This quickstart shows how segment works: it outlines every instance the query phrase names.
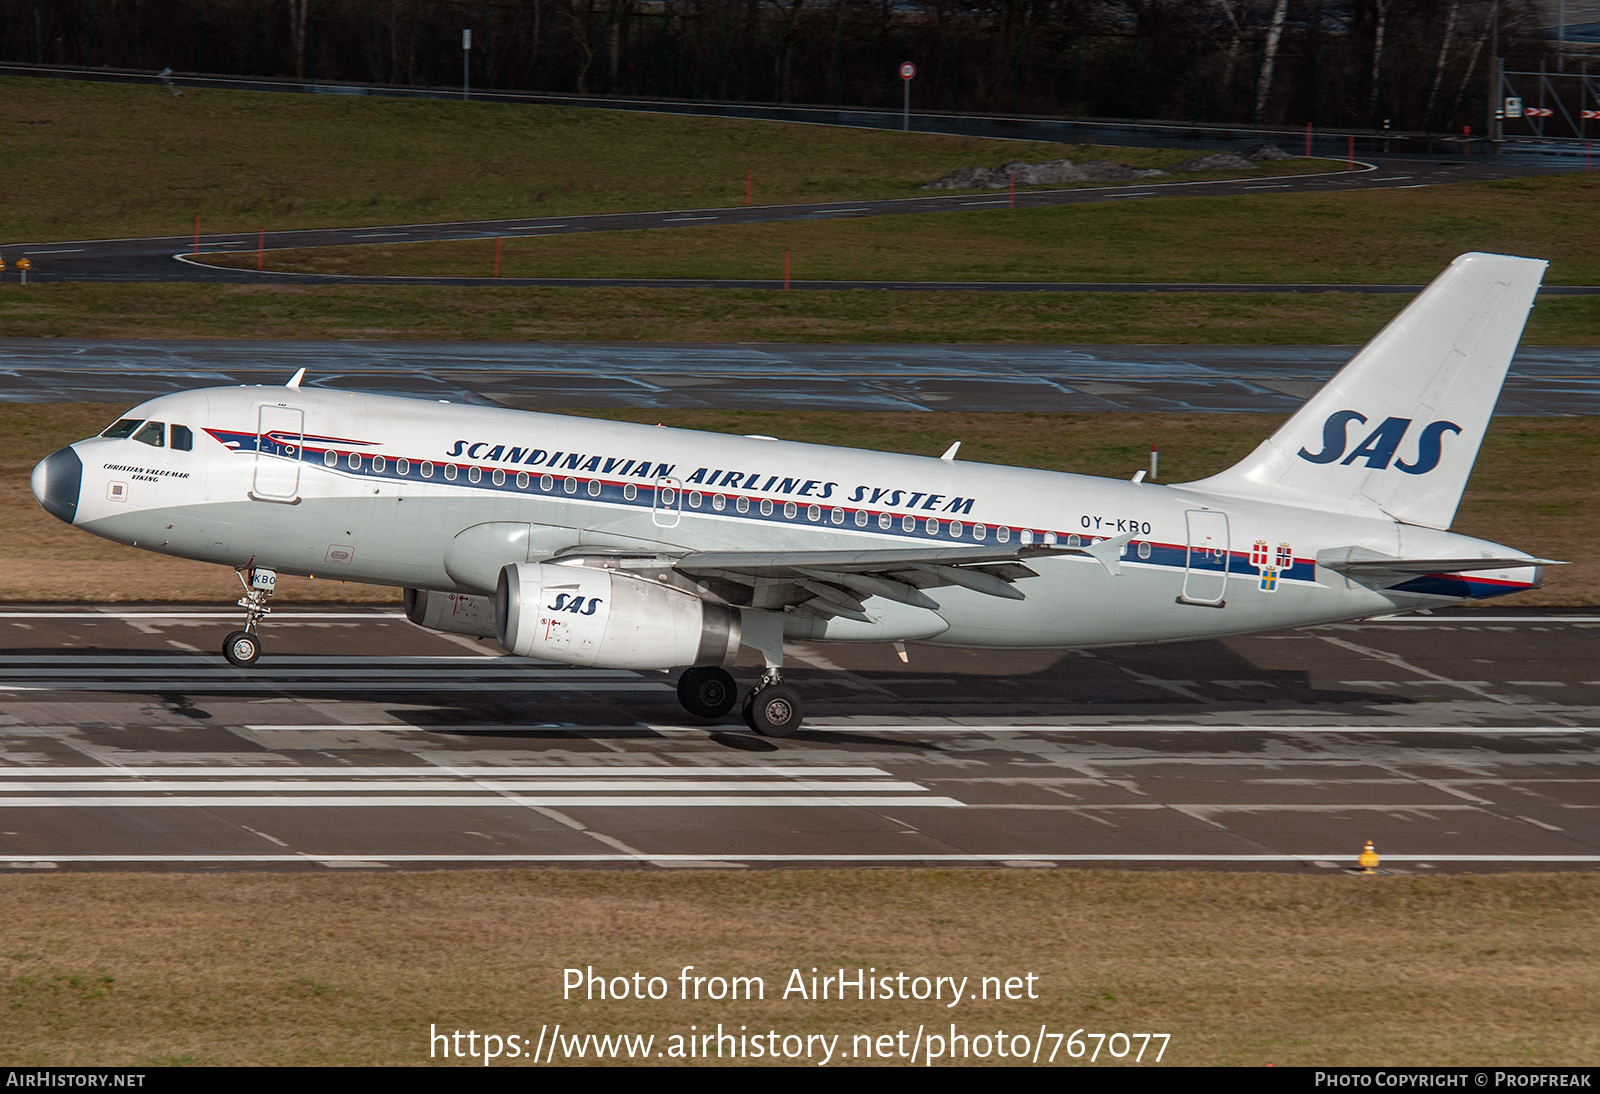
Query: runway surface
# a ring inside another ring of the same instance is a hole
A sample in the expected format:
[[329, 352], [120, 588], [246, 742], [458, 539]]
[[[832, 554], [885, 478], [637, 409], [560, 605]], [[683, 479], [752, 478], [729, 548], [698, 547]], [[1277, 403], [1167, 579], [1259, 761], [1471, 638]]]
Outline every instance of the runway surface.
[[[1273, 175], [1270, 162], [1253, 178], [1174, 182], [1146, 180], [1131, 184], [1003, 194], [987, 193], [701, 209], [688, 209], [303, 230], [58, 241], [8, 244], [0, 253], [10, 263], [25, 256], [34, 265], [29, 278], [43, 282], [208, 282], [238, 284], [449, 284], [776, 289], [786, 287], [783, 280], [607, 278], [522, 278], [396, 277], [262, 272], [210, 265], [206, 255], [273, 249], [534, 236], [948, 212], [977, 212], [1005, 207], [1030, 208], [1180, 196], [1236, 196], [1402, 188], [1562, 172], [1558, 165], [1460, 160], [1401, 159], [1356, 163], [1356, 169], [1315, 175]], [[1271, 285], [1103, 283], [835, 281], [795, 281], [791, 286], [802, 289], [877, 289], [919, 291], [1217, 291], [1236, 292], [1291, 291], [1413, 292], [1421, 286], [1363, 285]], [[1594, 294], [1600, 286], [1551, 286], [1545, 294]]]
[[[1356, 352], [1354, 346], [856, 345], [517, 343], [154, 341], [0, 339], [0, 400], [131, 404], [172, 391], [233, 384], [281, 385], [300, 367], [308, 369], [305, 386], [378, 391], [538, 410], [611, 407], [1023, 411], [1203, 411], [1291, 413]], [[1522, 347], [1518, 352], [1496, 410], [1500, 415], [1600, 415], [1600, 349], [1589, 347]]]
[[236, 623], [234, 611], [93, 607], [0, 611], [0, 864], [9, 869], [402, 868], [539, 864], [672, 866], [1093, 864], [1337, 871], [1350, 868], [1365, 839], [1374, 839], [1387, 870], [1419, 872], [1600, 867], [1600, 615], [1481, 615], [1414, 617], [1223, 641], [1088, 652], [973, 653], [913, 646], [906, 666], [885, 646], [801, 647], [785, 674], [807, 697], [809, 733], [776, 742], [685, 716], [664, 673], [572, 669], [502, 657], [490, 643], [422, 631], [387, 609], [279, 610], [266, 625], [266, 657], [252, 670], [231, 669], [213, 650]]

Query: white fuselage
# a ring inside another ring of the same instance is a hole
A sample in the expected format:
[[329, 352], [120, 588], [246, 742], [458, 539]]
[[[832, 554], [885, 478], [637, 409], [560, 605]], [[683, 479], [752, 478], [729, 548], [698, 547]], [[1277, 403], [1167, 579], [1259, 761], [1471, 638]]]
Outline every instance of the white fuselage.
[[1362, 617], [1529, 588], [1539, 580], [1536, 567], [1418, 576], [1381, 585], [1353, 581], [1315, 562], [1319, 551], [1356, 547], [1395, 557], [1455, 558], [1528, 557], [1484, 541], [1387, 520], [1199, 492], [1189, 488], [375, 395], [280, 387], [234, 387], [164, 395], [129, 412], [129, 417], [187, 426], [195, 438], [190, 451], [101, 436], [71, 446], [83, 466], [72, 523], [105, 538], [191, 559], [368, 583], [490, 595], [501, 566], [573, 551], [834, 551], [907, 547], [1084, 543], [1131, 534], [1115, 569], [1083, 554], [1029, 558], [1036, 575], [1015, 581], [1023, 600], [1000, 599], [967, 588], [940, 589], [937, 612], [903, 609], [878, 628], [823, 624], [785, 630], [793, 636], [923, 640], [964, 646], [1063, 647], [1176, 640]]

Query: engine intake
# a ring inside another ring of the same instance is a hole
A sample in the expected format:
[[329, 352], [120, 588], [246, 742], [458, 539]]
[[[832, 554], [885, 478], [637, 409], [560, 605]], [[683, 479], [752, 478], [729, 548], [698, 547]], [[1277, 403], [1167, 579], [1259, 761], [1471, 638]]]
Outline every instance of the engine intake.
[[661, 669], [733, 663], [740, 646], [740, 622], [737, 610], [705, 601], [679, 589], [609, 570], [576, 565], [518, 562], [501, 568], [495, 600], [496, 640], [511, 654], [577, 665], [617, 668]]

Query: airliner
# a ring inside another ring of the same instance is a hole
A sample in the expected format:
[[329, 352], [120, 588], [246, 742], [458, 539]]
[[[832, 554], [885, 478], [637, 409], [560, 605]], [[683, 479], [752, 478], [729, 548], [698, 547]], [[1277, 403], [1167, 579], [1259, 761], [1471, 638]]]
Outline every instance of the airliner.
[[[301, 386], [303, 369], [285, 385], [222, 387], [168, 394], [136, 406], [102, 433], [52, 453], [32, 471], [31, 491], [50, 514], [110, 541], [235, 568], [242, 584], [243, 626], [226, 637], [222, 653], [236, 666], [253, 664], [279, 572], [403, 587], [406, 616], [423, 628], [495, 639], [508, 654], [580, 666], [678, 671], [678, 700], [695, 717], [721, 720], [737, 705], [752, 731], [781, 738], [802, 726], [802, 695], [781, 677], [786, 643], [836, 641], [1002, 648], [1081, 648], [1219, 637], [1419, 610], [1538, 587], [1546, 559], [1448, 531], [1547, 263], [1475, 252], [1459, 257], [1291, 418], [1236, 466], [1199, 481], [1170, 485], [964, 462], [955, 444], [941, 456], [920, 457]], [[764, 668], [743, 699], [729, 669], [746, 649]]]

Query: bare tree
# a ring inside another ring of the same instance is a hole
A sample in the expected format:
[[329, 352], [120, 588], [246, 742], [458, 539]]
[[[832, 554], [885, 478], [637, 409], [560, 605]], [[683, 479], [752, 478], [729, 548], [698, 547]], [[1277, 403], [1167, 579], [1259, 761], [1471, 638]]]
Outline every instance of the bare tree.
[[1423, 127], [1426, 131], [1432, 124], [1435, 101], [1445, 72], [1450, 46], [1454, 34], [1458, 11], [1459, 0], [1450, 0], [1445, 28], [1438, 55], [1433, 78], [1427, 99], [1423, 117]]
[[1261, 119], [1271, 87], [1275, 62], [1281, 39], [1288, 6], [1288, 0], [1277, 0], [1272, 20], [1265, 43], [1261, 74], [1258, 87], [1254, 113], [1257, 120]]
[[1369, 118], [1376, 124], [1381, 81], [1381, 71], [1387, 16], [1385, 0], [1375, 0], [1376, 10], [1376, 19], [1370, 81]]
[[290, 26], [291, 49], [293, 58], [296, 79], [305, 79], [305, 45], [308, 8], [310, 0], [287, 0]]

